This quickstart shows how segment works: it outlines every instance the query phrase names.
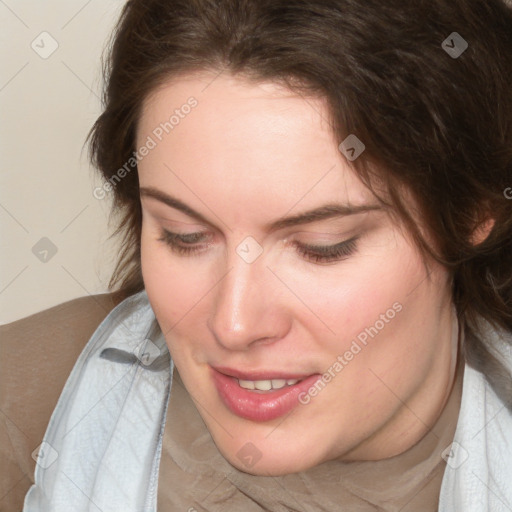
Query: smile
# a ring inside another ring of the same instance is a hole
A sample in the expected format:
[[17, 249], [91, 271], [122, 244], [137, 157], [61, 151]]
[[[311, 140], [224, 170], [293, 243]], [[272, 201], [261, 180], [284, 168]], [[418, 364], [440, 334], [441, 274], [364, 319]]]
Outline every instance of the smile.
[[[301, 393], [305, 393], [321, 376], [320, 374], [306, 375], [286, 375], [279, 379], [275, 372], [266, 373], [270, 378], [265, 379], [262, 372], [251, 375], [229, 370], [220, 371], [210, 367], [212, 380], [221, 401], [230, 412], [241, 418], [258, 422], [269, 421], [284, 416], [300, 405], [298, 398]], [[223, 373], [223, 371], [229, 371], [230, 374]], [[246, 378], [250, 376], [254, 379]]]

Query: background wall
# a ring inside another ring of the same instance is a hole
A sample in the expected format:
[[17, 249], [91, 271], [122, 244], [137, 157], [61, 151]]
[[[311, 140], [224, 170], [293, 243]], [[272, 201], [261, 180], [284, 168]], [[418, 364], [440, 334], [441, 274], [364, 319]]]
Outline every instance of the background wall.
[[97, 200], [91, 193], [101, 182], [87, 160], [86, 135], [99, 114], [102, 82], [100, 56], [124, 2], [120, 0], [48, 0], [43, 2], [24, 0], [0, 0], [0, 155], [0, 324], [9, 322], [79, 296], [105, 292], [115, 258], [115, 243], [108, 240], [109, 199]]

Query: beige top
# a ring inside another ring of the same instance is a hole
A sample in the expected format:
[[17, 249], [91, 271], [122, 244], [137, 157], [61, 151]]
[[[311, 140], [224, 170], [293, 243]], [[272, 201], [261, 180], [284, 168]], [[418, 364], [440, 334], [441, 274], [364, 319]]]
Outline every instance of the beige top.
[[[417, 511], [436, 511], [445, 464], [440, 453], [451, 443], [456, 427], [462, 390], [463, 362], [459, 361], [455, 383], [447, 403], [436, 423], [419, 443], [397, 457], [375, 462], [328, 462], [304, 472], [275, 478], [249, 475], [234, 468], [220, 454], [176, 370], [168, 411], [159, 475], [158, 510], [162, 512], [178, 510], [191, 511], [291, 511], [346, 510], [351, 512], [383, 510]], [[115, 305], [109, 294], [76, 299], [10, 324], [0, 328], [0, 511], [20, 511], [27, 491], [34, 481], [35, 461], [30, 457], [42, 441], [49, 419], [76, 359], [99, 324]]]
[[428, 512], [437, 511], [441, 484], [446, 463], [440, 455], [452, 441], [455, 432], [461, 400], [464, 365], [459, 360], [455, 381], [447, 403], [435, 424], [418, 443], [400, 455], [380, 461], [350, 462], [329, 461], [304, 472], [278, 477], [253, 476], [240, 471], [229, 464], [220, 453], [175, 369], [164, 436], [159, 478], [158, 511], [234, 511], [253, 512], [270, 511], [274, 512], [339, 511], [361, 512], [374, 511]]

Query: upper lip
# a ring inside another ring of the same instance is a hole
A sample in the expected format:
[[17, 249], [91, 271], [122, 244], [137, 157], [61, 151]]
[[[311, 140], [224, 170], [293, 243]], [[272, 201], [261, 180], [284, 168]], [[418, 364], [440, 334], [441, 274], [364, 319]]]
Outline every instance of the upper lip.
[[278, 370], [262, 370], [242, 371], [228, 367], [212, 366], [214, 370], [225, 375], [233, 377], [242, 380], [256, 381], [259, 380], [270, 380], [285, 379], [287, 380], [294, 379], [301, 380], [314, 374], [312, 373], [289, 373]]

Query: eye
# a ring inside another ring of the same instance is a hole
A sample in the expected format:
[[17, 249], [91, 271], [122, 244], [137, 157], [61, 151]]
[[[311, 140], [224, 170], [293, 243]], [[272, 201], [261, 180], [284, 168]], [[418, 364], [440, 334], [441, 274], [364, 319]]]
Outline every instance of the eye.
[[[298, 253], [306, 259], [315, 263], [329, 263], [343, 260], [353, 254], [356, 250], [358, 237], [354, 237], [350, 239], [333, 245], [325, 246], [320, 246], [304, 244], [297, 242], [293, 243]], [[205, 242], [211, 237], [206, 233], [197, 232], [186, 234], [173, 233], [167, 230], [162, 230], [160, 238], [157, 240], [166, 244], [173, 251], [181, 255], [193, 255], [205, 249]]]
[[175, 252], [182, 255], [191, 255], [201, 251], [205, 247], [199, 243], [209, 239], [209, 234], [198, 232], [194, 233], [184, 234], [174, 233], [166, 230], [162, 230], [160, 238], [157, 240], [164, 243]]
[[350, 239], [330, 246], [319, 246], [303, 244], [296, 242], [294, 244], [298, 252], [307, 260], [317, 263], [326, 263], [340, 261], [352, 255], [356, 250], [358, 237], [354, 237]]

